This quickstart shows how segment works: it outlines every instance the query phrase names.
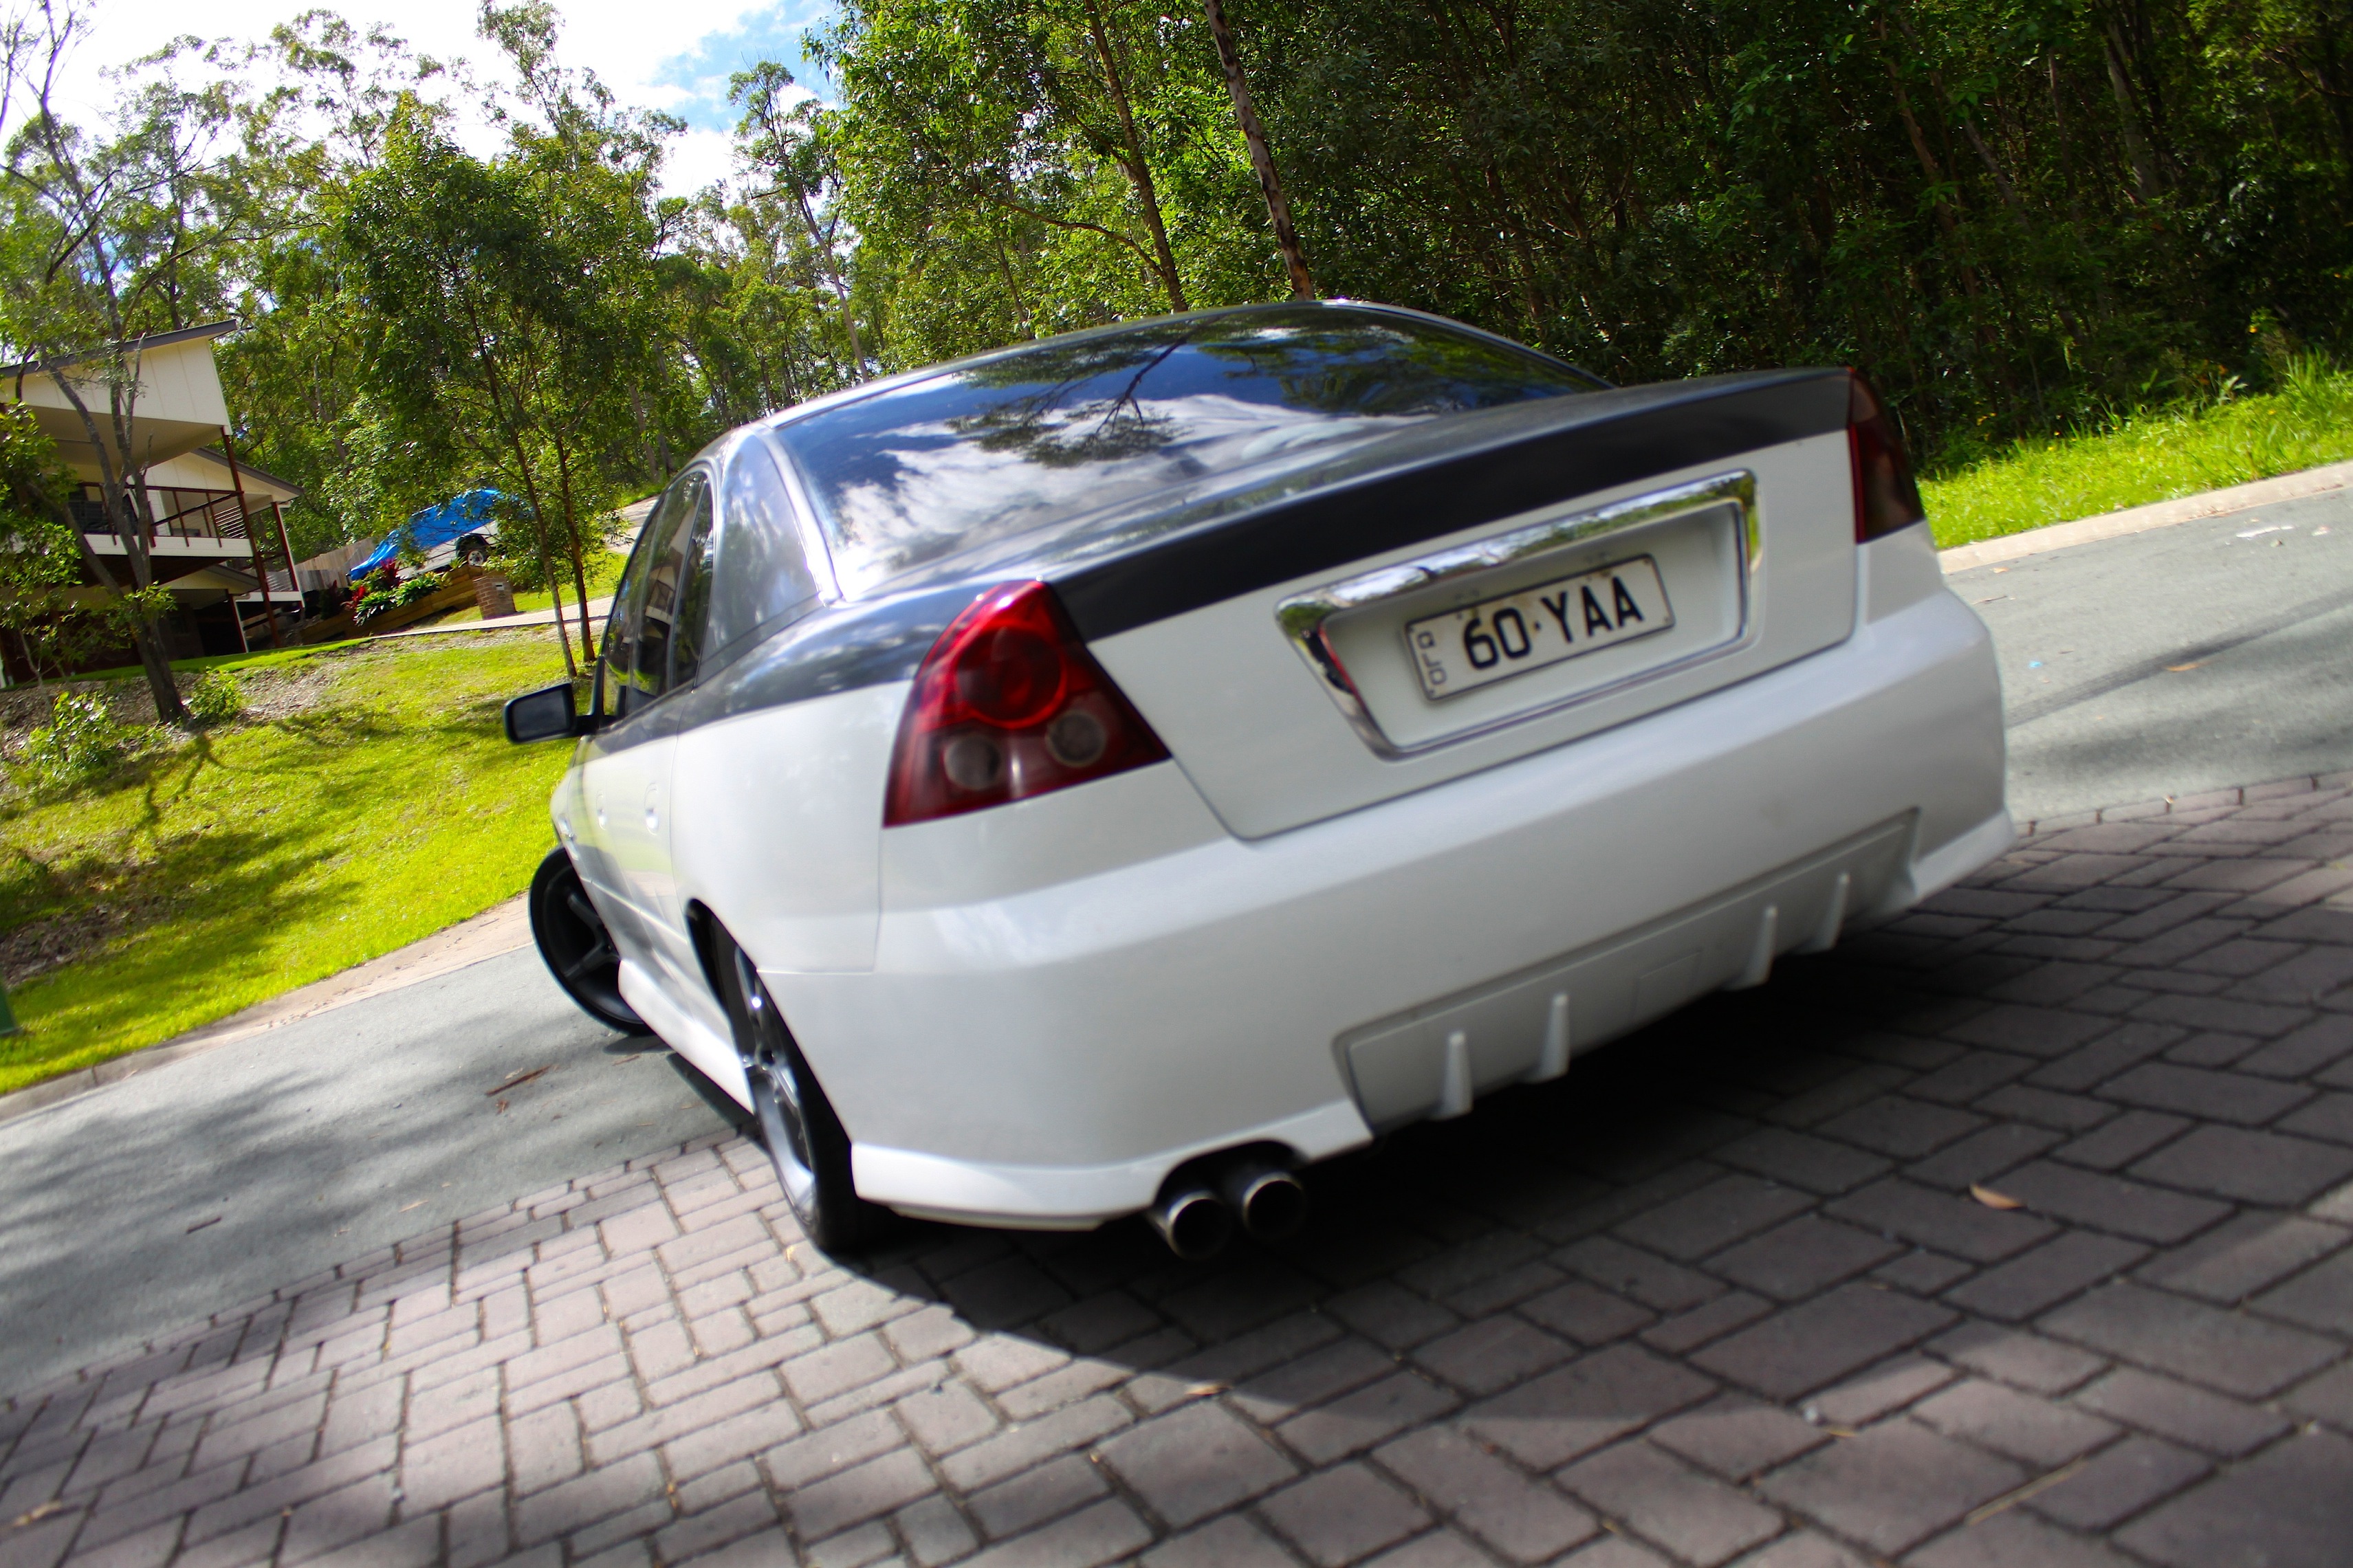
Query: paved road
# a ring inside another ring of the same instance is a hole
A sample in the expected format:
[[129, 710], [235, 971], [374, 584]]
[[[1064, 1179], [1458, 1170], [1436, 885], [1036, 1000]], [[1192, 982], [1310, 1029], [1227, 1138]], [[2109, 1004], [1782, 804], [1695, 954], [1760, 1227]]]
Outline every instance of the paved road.
[[2010, 723], [2010, 802], [2021, 822], [2160, 796], [2353, 767], [2353, 492], [2338, 491], [1958, 574], [1951, 583], [1992, 626], [2000, 656]]
[[[145, 1337], [532, 1190], [730, 1126], [704, 1098], [702, 1080], [650, 1039], [618, 1037], [586, 1019], [557, 991], [528, 948], [176, 1063], [0, 1126], [0, 1192], [5, 1194], [5, 1244], [0, 1244], [0, 1389], [20, 1388], [136, 1345]], [[551, 1069], [501, 1095], [485, 1095], [507, 1078], [547, 1066]]]
[[[137, 1078], [122, 1086], [0, 1127], [0, 1191], [8, 1192], [7, 1245], [0, 1250], [0, 1390], [100, 1360], [152, 1334], [487, 1206], [730, 1125], [668, 1053], [608, 1035], [576, 1014], [525, 951]], [[1996, 630], [2012, 710], [2012, 803], [2021, 820], [2232, 784], [2352, 767], [2353, 499], [2337, 495], [2104, 542], [1955, 578]], [[515, 1091], [502, 1115], [482, 1090], [547, 1062], [556, 1069]], [[2277, 523], [2294, 529], [2242, 540], [2249, 530]]]
[[151, 1354], [0, 1407], [0, 1563], [10, 1568], [2344, 1568], [2353, 1523], [2353, 912], [2327, 901], [2353, 889], [2353, 774], [2050, 830], [1930, 908], [1574, 1064], [1566, 1077], [1311, 1173], [1320, 1217], [1295, 1243], [1180, 1266], [1134, 1221], [1070, 1237], [921, 1227], [853, 1273], [805, 1246], [756, 1143], [723, 1136], [491, 1208], [183, 1331]]

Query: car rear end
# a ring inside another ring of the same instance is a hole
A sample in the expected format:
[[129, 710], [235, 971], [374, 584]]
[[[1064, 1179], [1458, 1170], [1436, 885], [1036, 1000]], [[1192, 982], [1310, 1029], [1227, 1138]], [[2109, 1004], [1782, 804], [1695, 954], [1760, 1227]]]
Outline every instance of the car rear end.
[[820, 971], [762, 954], [763, 973], [850, 1131], [860, 1194], [910, 1213], [1022, 1225], [1083, 1225], [1146, 1206], [1206, 1157], [1248, 1147], [1309, 1163], [1419, 1119], [1465, 1114], [1485, 1093], [1570, 1072], [1577, 1056], [1717, 987], [1760, 984], [1781, 954], [1829, 947], [1849, 923], [1904, 908], [2008, 847], [1998, 684], [1985, 628], [1946, 588], [1884, 415], [1858, 377], [1831, 370], [1530, 400], [1425, 421], [1298, 471], [1057, 536], [1051, 548], [1003, 556], [912, 680], [867, 700], [899, 712], [875, 848], [877, 912], [870, 969]]

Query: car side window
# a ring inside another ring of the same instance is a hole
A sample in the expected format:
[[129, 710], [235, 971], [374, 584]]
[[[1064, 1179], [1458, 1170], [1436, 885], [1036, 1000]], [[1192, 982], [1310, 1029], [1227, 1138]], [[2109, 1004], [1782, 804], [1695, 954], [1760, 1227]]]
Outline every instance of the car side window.
[[680, 591], [679, 545], [681, 530], [694, 513], [698, 500], [707, 499], [707, 483], [700, 471], [690, 471], [668, 489], [649, 516], [614, 601], [603, 659], [599, 697], [599, 710], [622, 719], [660, 695], [669, 682], [670, 633]]
[[703, 647], [706, 658], [815, 604], [819, 590], [805, 552], [792, 499], [769, 441], [754, 439], [738, 444], [729, 462], [719, 496], [720, 527], [708, 627]]
[[717, 547], [712, 495], [707, 482], [694, 486], [691, 512], [678, 534], [679, 547], [680, 595], [670, 629], [669, 688], [683, 687], [694, 680], [710, 643], [708, 623]]
[[625, 686], [620, 674], [629, 668], [634, 658], [631, 605], [639, 596], [668, 495], [659, 498], [642, 525], [610, 604], [597, 667], [594, 710], [598, 713], [619, 718], [625, 711], [621, 693]]

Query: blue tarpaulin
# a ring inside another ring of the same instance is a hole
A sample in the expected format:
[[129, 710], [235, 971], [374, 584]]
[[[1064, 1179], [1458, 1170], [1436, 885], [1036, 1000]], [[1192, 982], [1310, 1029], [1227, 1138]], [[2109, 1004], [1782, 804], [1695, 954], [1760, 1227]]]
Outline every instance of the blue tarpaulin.
[[407, 542], [419, 551], [427, 551], [483, 529], [491, 521], [494, 504], [501, 499], [501, 493], [488, 488], [466, 491], [443, 503], [419, 510], [362, 561], [349, 569], [348, 579], [354, 582], [392, 560]]

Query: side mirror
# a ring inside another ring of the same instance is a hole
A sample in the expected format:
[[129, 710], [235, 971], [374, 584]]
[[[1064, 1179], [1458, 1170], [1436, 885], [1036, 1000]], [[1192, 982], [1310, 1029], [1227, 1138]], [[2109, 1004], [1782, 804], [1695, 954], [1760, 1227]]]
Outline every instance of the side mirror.
[[568, 680], [512, 699], [503, 708], [506, 734], [512, 742], [523, 743], [575, 736], [585, 732], [576, 710], [573, 686]]

